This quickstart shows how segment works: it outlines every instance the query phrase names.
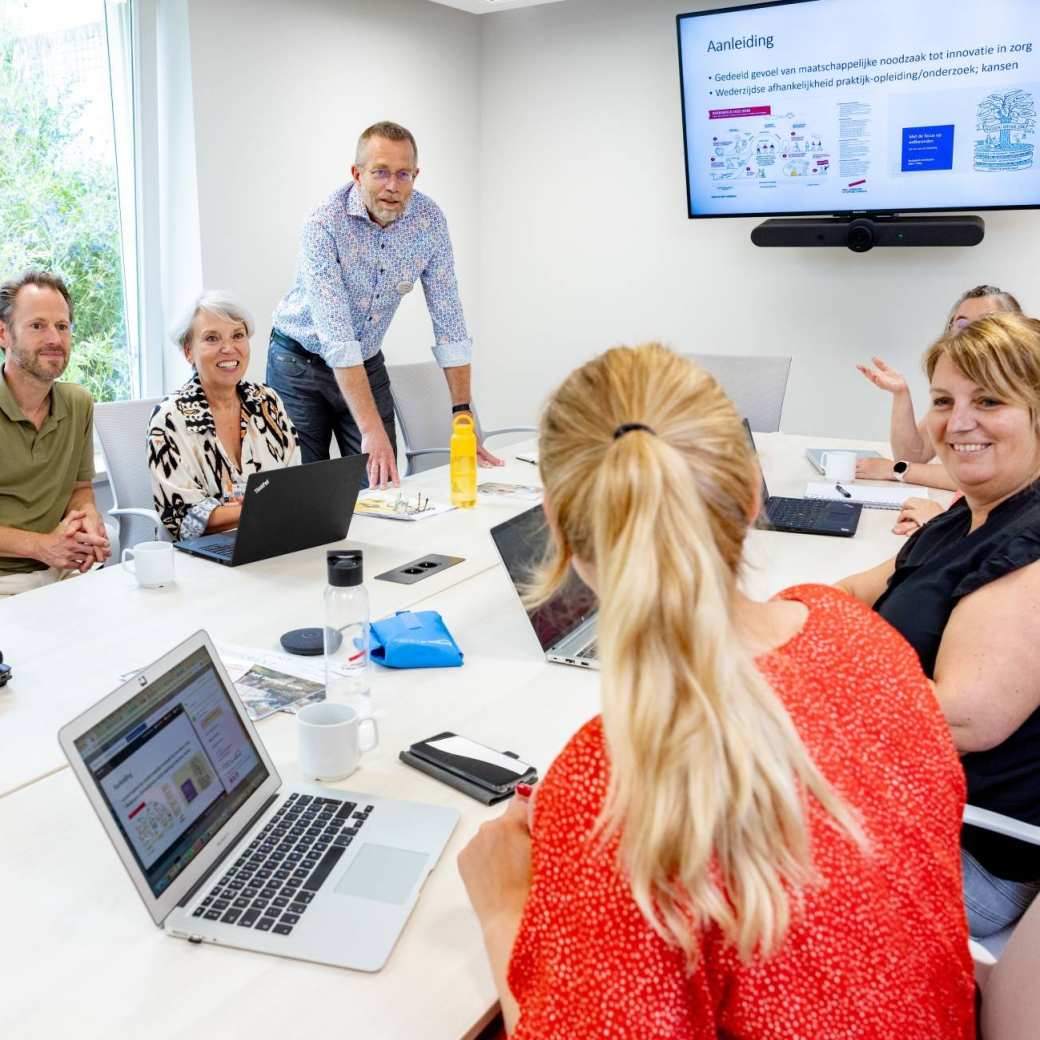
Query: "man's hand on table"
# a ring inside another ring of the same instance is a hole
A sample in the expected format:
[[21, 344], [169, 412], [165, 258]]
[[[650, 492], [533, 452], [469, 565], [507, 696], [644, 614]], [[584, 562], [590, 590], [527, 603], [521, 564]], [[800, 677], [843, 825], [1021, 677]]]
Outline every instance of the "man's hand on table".
[[361, 452], [368, 453], [367, 476], [369, 487], [385, 490], [390, 482], [395, 488], [401, 485], [393, 449], [383, 426], [379, 425], [367, 431], [362, 431]]
[[49, 533], [36, 536], [34, 558], [62, 570], [76, 570], [83, 574], [96, 563], [103, 562], [111, 555], [111, 547], [106, 533], [97, 513], [74, 509], [69, 511], [60, 523]]
[[478, 444], [477, 451], [477, 459], [478, 465], [485, 468], [502, 466], [505, 464], [504, 460], [494, 455], [481, 444]]

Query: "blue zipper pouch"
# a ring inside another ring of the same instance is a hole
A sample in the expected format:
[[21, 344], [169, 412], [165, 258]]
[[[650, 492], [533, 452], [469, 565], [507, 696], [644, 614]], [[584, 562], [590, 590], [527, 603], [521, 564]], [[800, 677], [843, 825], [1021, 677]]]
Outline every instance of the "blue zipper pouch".
[[402, 611], [390, 617], [370, 623], [370, 659], [386, 667], [403, 669], [414, 668], [456, 667], [463, 665], [464, 657], [438, 611]]

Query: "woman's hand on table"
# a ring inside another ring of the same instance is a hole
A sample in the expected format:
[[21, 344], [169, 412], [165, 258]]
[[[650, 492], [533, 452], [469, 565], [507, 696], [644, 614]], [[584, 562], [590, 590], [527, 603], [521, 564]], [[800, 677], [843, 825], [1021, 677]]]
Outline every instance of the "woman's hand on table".
[[519, 922], [531, 886], [531, 840], [528, 828], [527, 799], [513, 797], [505, 813], [496, 819], [485, 822], [458, 857], [458, 866], [473, 908], [485, 931], [499, 920]]
[[484, 941], [499, 997], [507, 1035], [513, 1032], [519, 1019], [519, 1007], [508, 986], [508, 967], [531, 885], [531, 839], [528, 827], [529, 798], [515, 796], [503, 816], [484, 823], [459, 856], [457, 862], [468, 896], [481, 925]]
[[855, 473], [856, 479], [887, 480], [894, 480], [893, 460], [885, 458], [857, 458]]
[[893, 533], [899, 535], [910, 535], [914, 533], [927, 522], [945, 511], [945, 507], [935, 501], [925, 498], [913, 497], [907, 499], [903, 505], [893, 529]]

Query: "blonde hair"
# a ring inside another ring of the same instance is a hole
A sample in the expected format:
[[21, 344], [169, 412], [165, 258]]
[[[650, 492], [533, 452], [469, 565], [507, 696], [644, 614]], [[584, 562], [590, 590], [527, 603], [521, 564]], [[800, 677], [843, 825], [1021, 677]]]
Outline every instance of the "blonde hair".
[[925, 354], [924, 367], [930, 381], [940, 358], [945, 357], [970, 380], [1003, 401], [1028, 408], [1035, 424], [1040, 420], [1040, 321], [1014, 312], [1005, 312], [984, 317], [959, 330], [952, 330], [934, 343]]
[[[817, 769], [779, 699], [758, 671], [737, 630], [733, 611], [744, 539], [756, 504], [757, 468], [739, 417], [710, 374], [658, 344], [611, 349], [570, 375], [549, 401], [541, 421], [539, 451], [546, 500], [555, 516], [550, 556], [535, 579], [528, 600], [542, 603], [563, 584], [574, 556], [595, 565], [600, 602], [598, 637], [602, 667], [603, 723], [611, 761], [609, 790], [600, 823], [601, 838], [620, 833], [619, 857], [642, 913], [659, 934], [695, 960], [699, 931], [714, 923], [744, 959], [778, 949], [802, 887], [813, 879], [806, 797], [814, 798], [837, 824], [862, 841], [856, 820]], [[614, 434], [626, 423], [644, 423], [653, 429]]]

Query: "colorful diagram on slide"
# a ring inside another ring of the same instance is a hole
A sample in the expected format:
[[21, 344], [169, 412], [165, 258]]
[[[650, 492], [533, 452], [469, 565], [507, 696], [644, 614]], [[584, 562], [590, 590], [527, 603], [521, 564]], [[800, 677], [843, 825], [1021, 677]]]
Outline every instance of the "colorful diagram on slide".
[[1034, 145], [1025, 139], [1033, 135], [1036, 127], [1036, 116], [1033, 96], [1020, 88], [1008, 91], [992, 93], [978, 105], [976, 130], [985, 134], [985, 138], [976, 141], [974, 167], [979, 172], [998, 172], [1025, 170], [1033, 167]]
[[820, 135], [812, 131], [800, 116], [791, 113], [755, 118], [742, 118], [739, 126], [720, 127], [712, 134], [712, 150], [708, 161], [713, 181], [755, 180], [761, 182], [772, 182], [794, 178], [826, 178], [831, 166], [831, 156]]

